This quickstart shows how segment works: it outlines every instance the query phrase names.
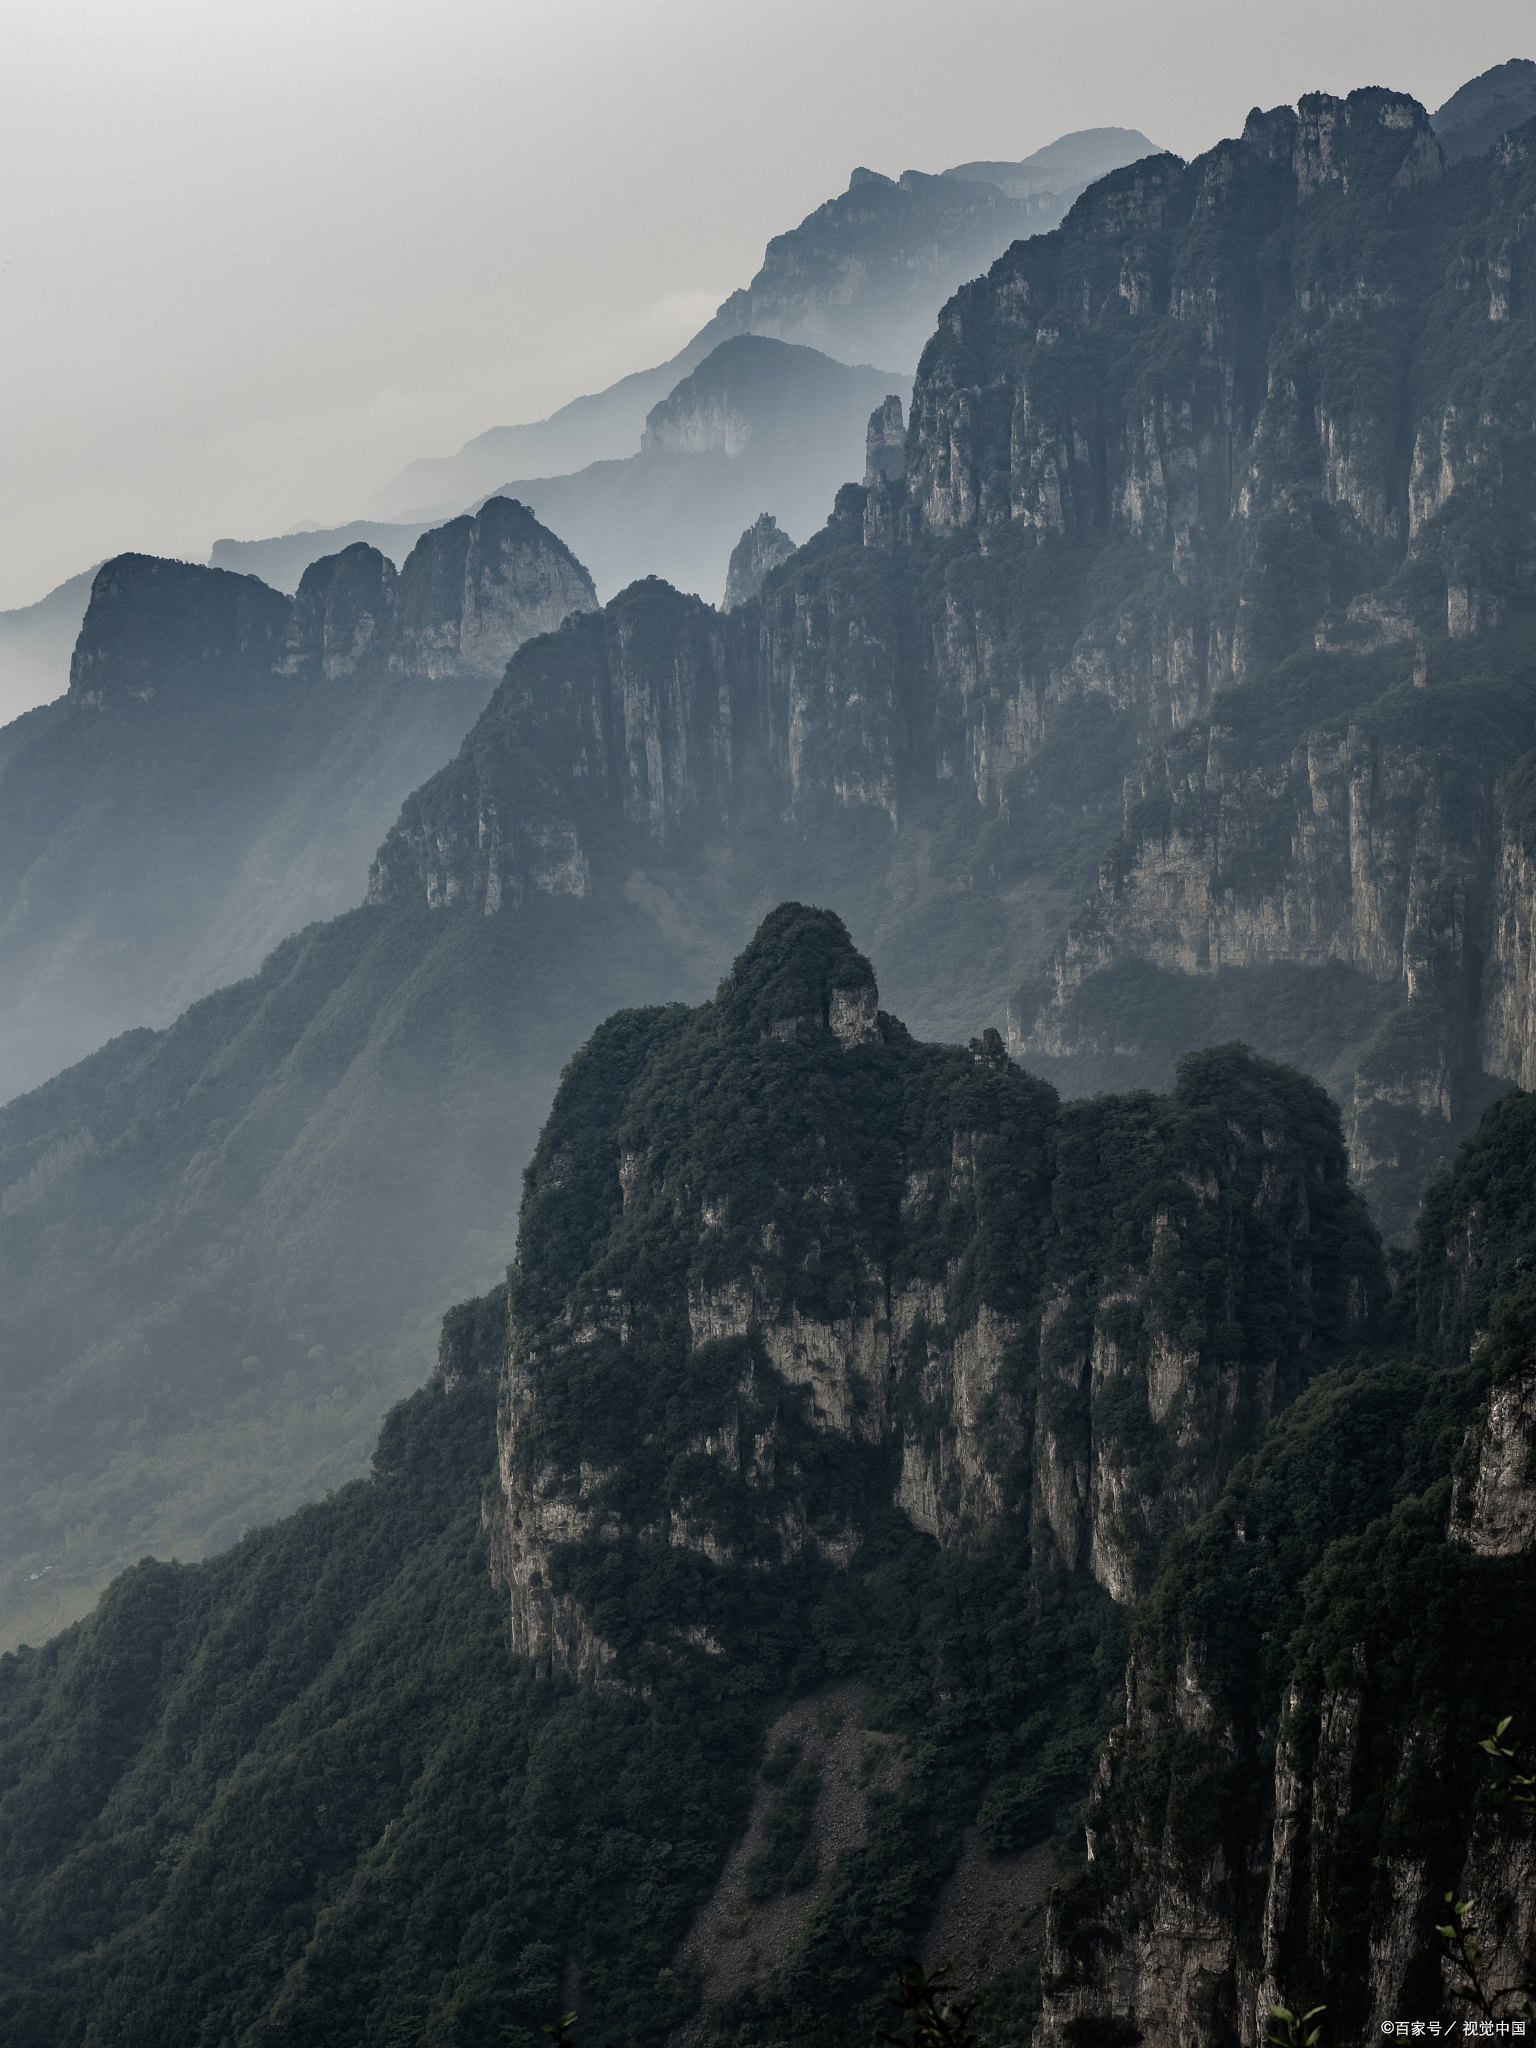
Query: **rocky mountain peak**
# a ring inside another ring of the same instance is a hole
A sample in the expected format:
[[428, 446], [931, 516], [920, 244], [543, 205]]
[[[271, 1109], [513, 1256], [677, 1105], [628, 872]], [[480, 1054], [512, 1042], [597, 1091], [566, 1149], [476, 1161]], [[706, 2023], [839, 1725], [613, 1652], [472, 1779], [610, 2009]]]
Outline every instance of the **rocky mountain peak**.
[[731, 556], [721, 610], [729, 612], [757, 594], [767, 573], [794, 553], [796, 543], [778, 525], [773, 515], [765, 512], [743, 534]]
[[844, 924], [834, 912], [786, 902], [765, 919], [717, 992], [716, 1005], [730, 1034], [789, 1042], [816, 1040], [829, 1032], [844, 1047], [879, 1041], [878, 991], [870, 961], [856, 950]]
[[488, 499], [473, 517], [463, 516], [422, 536], [401, 571], [401, 636], [392, 662], [403, 671], [433, 676], [462, 673], [499, 677], [516, 648], [533, 635], [554, 630], [569, 613], [596, 609], [596, 593], [590, 577], [576, 557], [517, 500], [499, 496]]
[[888, 394], [882, 405], [871, 414], [866, 435], [865, 487], [870, 490], [881, 480], [899, 482], [905, 474], [905, 427], [901, 397], [897, 394]]
[[1411, 96], [1376, 87], [1360, 89], [1343, 98], [1321, 93], [1303, 96], [1297, 105], [1297, 127], [1293, 161], [1299, 199], [1304, 200], [1327, 185], [1338, 185], [1344, 193], [1369, 189], [1405, 192], [1436, 183], [1444, 170], [1444, 156], [1425, 109]]
[[192, 683], [227, 692], [269, 672], [288, 622], [289, 600], [252, 578], [137, 554], [126, 554], [110, 560], [98, 571], [71, 665], [69, 699], [78, 706], [100, 709], [109, 702], [150, 701]]
[[334, 680], [356, 673], [372, 656], [375, 661], [386, 659], [396, 634], [399, 605], [399, 579], [392, 563], [377, 549], [365, 543], [357, 543], [307, 568], [295, 599], [282, 654], [276, 664], [281, 673]]
[[500, 677], [514, 650], [533, 635], [554, 630], [568, 614], [597, 607], [591, 578], [567, 547], [516, 501], [496, 496], [479, 508], [421, 536], [399, 573], [378, 549], [361, 541], [310, 565], [300, 583], [278, 668], [281, 673], [334, 681], [367, 667], [437, 680], [450, 676]]

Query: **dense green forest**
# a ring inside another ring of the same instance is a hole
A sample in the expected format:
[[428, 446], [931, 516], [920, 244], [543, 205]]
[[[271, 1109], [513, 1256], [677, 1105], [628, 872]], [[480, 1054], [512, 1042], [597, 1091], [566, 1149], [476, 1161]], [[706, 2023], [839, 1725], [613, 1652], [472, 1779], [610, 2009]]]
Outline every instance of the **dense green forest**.
[[[1489, 1381], [1529, 1373], [1527, 1261], [1536, 1255], [1536, 1113], [1518, 1091], [1502, 1099], [1428, 1197], [1416, 1245], [1388, 1264], [1345, 1175], [1337, 1112], [1318, 1085], [1232, 1046], [1186, 1060], [1176, 1092], [1065, 1105], [988, 1045], [923, 1046], [877, 1008], [871, 973], [835, 918], [788, 905], [769, 919], [710, 1005], [620, 1014], [571, 1062], [528, 1174], [511, 1285], [449, 1314], [433, 1381], [390, 1412], [367, 1477], [193, 1567], [143, 1560], [65, 1635], [0, 1659], [0, 2031], [9, 2045], [536, 2042], [578, 1983], [583, 2037], [657, 2045], [693, 2011], [698, 1989], [675, 1955], [764, 1784], [771, 1797], [758, 1892], [814, 1885], [806, 1930], [786, 1968], [739, 1993], [720, 2023], [743, 2044], [846, 2042], [875, 2029], [893, 1961], [921, 1944], [968, 1827], [997, 1855], [1049, 1841], [1064, 1877], [1045, 1958], [994, 1986], [993, 2039], [1023, 2042], [1040, 2005], [1091, 1979], [1137, 1857], [1194, 1856], [1267, 1828], [1277, 1713], [1286, 1688], [1333, 1682], [1364, 1638], [1375, 1691], [1347, 1829], [1323, 1878], [1329, 1937], [1283, 1959], [1336, 1998], [1372, 1929], [1374, 1871], [1407, 1831], [1454, 1884], [1481, 1789], [1476, 1739], [1531, 1696], [1531, 1561], [1445, 1542], [1452, 1476]], [[867, 1832], [823, 1871], [803, 1861], [809, 1780], [765, 1735], [792, 1699], [858, 1679], [866, 1725], [900, 1740], [901, 1770], [869, 1792]], [[1143, 1597], [1113, 1600], [1097, 1550], [1069, 1557], [1042, 1501], [1076, 1431], [1155, 1503], [1122, 1537]], [[548, 1583], [514, 1582], [527, 1613], [568, 1599], [609, 1652], [594, 1685], [509, 1650], [505, 1543], [562, 1501], [586, 1515], [542, 1554]], [[801, 1369], [781, 1333], [856, 1324], [865, 1309], [885, 1379], [888, 1419], [815, 1412], [834, 1382]], [[1195, 1632], [1227, 1744], [1155, 1714]], [[982, 1422], [968, 1438], [957, 1386], [982, 1332], [1006, 1328]], [[1429, 1793], [1397, 1768], [1414, 1716], [1444, 1731]], [[931, 1462], [941, 1543], [901, 1505], [914, 1447]], [[690, 1311], [755, 1290], [744, 1334], [690, 1337]], [[1191, 1459], [1180, 1418], [1223, 1417], [1224, 1471]], [[1173, 1332], [1184, 1377], [1159, 1417], [1147, 1406]], [[1270, 1420], [1235, 1360], [1274, 1360]], [[726, 1425], [757, 1445], [751, 1469], [719, 1448]], [[1127, 1727], [1127, 1658], [1151, 1718]], [[902, 1325], [899, 1304], [921, 1286], [928, 1316]]]

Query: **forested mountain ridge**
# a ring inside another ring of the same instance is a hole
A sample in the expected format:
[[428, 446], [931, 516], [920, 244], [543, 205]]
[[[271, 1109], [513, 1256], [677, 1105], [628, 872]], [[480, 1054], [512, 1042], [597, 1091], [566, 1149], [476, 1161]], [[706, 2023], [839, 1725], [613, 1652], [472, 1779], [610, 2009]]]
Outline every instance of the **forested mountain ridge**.
[[[1237, 1037], [1319, 1074], [1345, 1106], [1352, 1163], [1392, 1231], [1409, 1223], [1424, 1171], [1530, 1053], [1529, 835], [1512, 766], [1531, 744], [1526, 419], [1532, 314], [1523, 280], [1528, 137], [1443, 169], [1419, 108], [1376, 90], [1265, 116], [1194, 167], [1156, 158], [1090, 190], [1057, 233], [1019, 246], [951, 304], [926, 356], [900, 476], [879, 411], [880, 475], [840, 492], [829, 522], [729, 615], [649, 581], [522, 649], [454, 761], [415, 791], [380, 850], [368, 909], [288, 943], [255, 981], [154, 1039], [106, 1052], [0, 1119], [0, 1237], [27, 1278], [3, 1308], [28, 1422], [4, 1438], [37, 1479], [12, 1488], [17, 1584], [89, 1552], [99, 1573], [152, 1544], [191, 1548], [239, 1527], [275, 1472], [297, 1487], [316, 1439], [354, 1458], [372, 1434], [366, 1399], [413, 1382], [424, 1318], [491, 1277], [516, 1186], [565, 1056], [615, 1005], [705, 994], [769, 903], [824, 894], [826, 876], [880, 966], [887, 1003], [924, 1035], [965, 1040], [990, 1021], [1065, 1090], [1171, 1081], [1182, 1048]], [[81, 1443], [54, 1406], [65, 1372], [133, 1412], [143, 1385], [198, 1419], [167, 1471], [156, 1435]], [[79, 1180], [109, 1155], [144, 1178], [82, 1234]], [[371, 1257], [377, 1279], [342, 1307], [331, 1277]], [[252, 1448], [279, 1403], [284, 1439]]]
[[[1536, 1834], [1499, 1793], [1479, 1744], [1510, 1713], [1529, 1747], [1536, 1564], [1536, 1375], [1529, 1259], [1536, 1214], [1536, 1101], [1514, 1092], [1491, 1106], [1453, 1165], [1427, 1188], [1393, 1357], [1367, 1356], [1312, 1388], [1233, 1472], [1222, 1499], [1196, 1530], [1173, 1541], [1132, 1636], [1124, 1721], [1101, 1760], [1089, 1808], [1093, 1866], [1051, 1909], [1040, 2048], [1076, 2041], [1091, 2027], [1149, 2044], [1265, 2040], [1270, 2005], [1326, 2006], [1333, 2039], [1384, 2033], [1402, 2016], [1462, 2018], [1446, 1993], [1465, 1976], [1441, 1961], [1447, 1894], [1473, 1902], [1485, 1988], [1528, 1985], [1536, 1971]], [[1503, 2018], [1520, 2009], [1520, 1992], [1495, 2002]]]
[[[1165, 2039], [1170, 2012], [1194, 2048], [1248, 2038], [1238, 1967], [1136, 1910], [1117, 1937], [1126, 1859], [1151, 1859], [1175, 1908], [1184, 1857], [1220, 1898], [1226, 1835], [1265, 1821], [1276, 1702], [1307, 1628], [1349, 1637], [1387, 1540], [1458, 1558], [1465, 1626], [1530, 1592], [1530, 1475], [1504, 1487], [1524, 1534], [1490, 1543], [1480, 1402], [1526, 1384], [1523, 1262], [1536, 1248], [1536, 1130], [1524, 1095], [1500, 1103], [1428, 1203], [1435, 1225], [1385, 1285], [1379, 1242], [1346, 1179], [1338, 1114], [1315, 1083], [1230, 1046], [1190, 1056], [1175, 1093], [1069, 1105], [1009, 1063], [995, 1034], [965, 1048], [919, 1044], [880, 1007], [872, 970], [832, 915], [786, 904], [768, 918], [709, 1004], [619, 1013], [572, 1060], [532, 1161], [508, 1285], [446, 1317], [434, 1382], [387, 1419], [370, 1477], [195, 1568], [143, 1561], [64, 1637], [0, 1660], [0, 2027], [21, 2048], [67, 2039], [349, 2043], [524, 2041], [578, 1997], [583, 2031], [648, 2048], [679, 2036], [826, 2048], [874, 2029], [895, 1958], [921, 1953], [957, 1863], [1010, 1876], [1019, 1850], [1051, 1841], [1066, 1870], [1044, 1955], [992, 1983], [991, 2039], [1023, 2044], [1044, 1996], [1045, 2039]], [[814, 1900], [784, 1962], [752, 1961], [724, 2010], [701, 2014], [680, 1954], [758, 1785], [777, 1803], [752, 1895]], [[1470, 1672], [1455, 1621], [1413, 1679], [1438, 1706], [1430, 1842], [1459, 1871], [1477, 1805], [1476, 1736], [1531, 1663], [1527, 1636], [1506, 1628]], [[862, 1715], [870, 1788], [839, 1851], [807, 1856], [807, 1827], [826, 1790], [792, 1745], [765, 1757], [764, 1734], [785, 1703], [836, 1684]], [[1374, 1850], [1344, 1797], [1334, 1863], [1313, 1863], [1313, 1906], [1346, 1936], [1337, 1967], [1390, 1954], [1426, 2014], [1442, 2010], [1426, 1931], [1360, 1904], [1354, 1862]], [[1128, 1622], [1133, 1739], [1170, 1745], [1151, 1771], [1093, 1762], [1125, 1699]], [[1194, 1959], [1188, 2000], [1169, 2004], [1166, 1977], [1126, 1975], [1151, 1941]], [[1065, 1543], [1057, 1512], [1075, 1465], [1091, 1487], [1095, 1522]], [[1360, 1798], [1401, 1761], [1386, 1732], [1360, 1745]], [[1476, 1838], [1509, 1860], [1521, 1837], [1491, 1813]], [[1132, 1582], [1116, 1587], [1105, 1538], [1131, 1535]], [[1236, 1753], [1212, 1719], [1239, 1701], [1263, 1710], [1236, 1723]], [[1391, 1633], [1401, 1595], [1390, 1582], [1368, 1632]], [[1448, 1471], [1465, 1435], [1469, 1454], [1454, 1501]], [[1079, 1828], [1091, 1783], [1091, 1863]]]
[[[943, 980], [983, 1015], [1007, 987], [1010, 1050], [1076, 1086], [1166, 1078], [1178, 1047], [1235, 1029], [1322, 1072], [1349, 1106], [1350, 1153], [1391, 1231], [1406, 1228], [1423, 1174], [1527, 1054], [1529, 909], [1498, 789], [1532, 739], [1531, 489], [1536, 310], [1524, 271], [1535, 176], [1529, 127], [1448, 170], [1421, 107], [1375, 88], [1252, 117], [1244, 134], [1191, 165], [1155, 158], [1101, 180], [1055, 233], [1018, 244], [947, 306], [916, 383], [903, 477], [843, 492], [830, 524], [721, 625], [678, 614], [624, 658], [630, 816], [651, 804], [680, 830], [685, 789], [709, 784], [713, 818], [779, 812], [794, 838], [827, 849], [857, 837], [856, 901], [909, 1014], [944, 1029], [925, 992]], [[454, 804], [439, 820], [412, 803], [441, 860], [460, 858], [466, 785], [441, 778], [428, 788]], [[539, 741], [579, 811], [591, 729]], [[489, 735], [530, 701], [503, 691], [464, 761], [490, 773]], [[688, 754], [641, 761], [637, 736], [647, 721]], [[1041, 940], [1084, 895], [1058, 946]]]
[[365, 865], [402, 796], [459, 743], [516, 646], [596, 599], [588, 576], [566, 547], [520, 507], [499, 501], [421, 539], [402, 573], [363, 543], [311, 566], [291, 601], [250, 577], [128, 554], [97, 573], [63, 700], [20, 725], [0, 767], [0, 1099], [37, 1084], [128, 1026], [166, 1024], [195, 997], [254, 968], [287, 932], [358, 901]]
[[[514, 1646], [576, 1677], [612, 1658], [575, 1599], [551, 1614], [551, 1546], [581, 1541], [595, 1562], [610, 1544], [698, 1549], [717, 1563], [782, 1561], [806, 1544], [843, 1559], [861, 1542], [856, 1489], [814, 1490], [816, 1436], [868, 1448], [872, 1487], [893, 1460], [895, 1505], [943, 1544], [977, 1540], [1006, 1521], [1032, 1533], [1041, 1568], [1083, 1565], [1120, 1602], [1146, 1582], [1163, 1536], [1210, 1504], [1234, 1458], [1385, 1299], [1375, 1235], [1347, 1180], [1335, 1115], [1317, 1086], [1225, 1052], [1191, 1057], [1175, 1095], [1059, 1107], [1051, 1090], [1011, 1067], [997, 1032], [953, 1052], [921, 1047], [881, 1012], [871, 970], [835, 918], [790, 904], [772, 913], [705, 1010], [619, 1017], [599, 1032], [564, 1079], [528, 1174], [510, 1297], [513, 1331], [501, 1426], [502, 1507], [492, 1551], [512, 1589]], [[1109, 1194], [1107, 1161], [1137, 1159]], [[1152, 1390], [1139, 1408], [1125, 1378]]]

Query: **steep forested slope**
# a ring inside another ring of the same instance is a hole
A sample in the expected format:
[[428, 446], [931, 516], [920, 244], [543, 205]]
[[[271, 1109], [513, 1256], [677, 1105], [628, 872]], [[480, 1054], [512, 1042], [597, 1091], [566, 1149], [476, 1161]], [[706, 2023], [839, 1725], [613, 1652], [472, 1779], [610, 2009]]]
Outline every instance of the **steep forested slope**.
[[[1266, 1780], [1231, 1745], [1265, 1737], [1294, 1657], [1328, 1672], [1358, 1625], [1389, 1640], [1413, 1588], [1377, 1579], [1394, 1546], [1439, 1543], [1463, 1609], [1399, 1675], [1442, 1733], [1428, 1833], [1454, 1866], [1466, 1843], [1481, 1719], [1530, 1674], [1529, 1638], [1507, 1629], [1473, 1677], [1457, 1649], [1493, 1600], [1528, 1597], [1530, 1549], [1489, 1557], [1475, 1428], [1446, 1551], [1447, 1471], [1490, 1378], [1465, 1356], [1464, 1324], [1492, 1319], [1530, 1242], [1536, 1137], [1523, 1095], [1499, 1107], [1433, 1198], [1438, 1230], [1384, 1287], [1378, 1243], [1345, 1180], [1338, 1117], [1314, 1082], [1228, 1047], [1186, 1061], [1176, 1094], [1063, 1106], [984, 1038], [967, 1049], [919, 1044], [880, 1007], [870, 968], [833, 917], [787, 905], [768, 919], [710, 1004], [615, 1015], [570, 1064], [529, 1170], [510, 1285], [446, 1318], [434, 1382], [390, 1415], [370, 1476], [199, 1567], [140, 1563], [65, 1637], [0, 1660], [0, 2021], [17, 2048], [61, 2041], [528, 2042], [557, 2010], [580, 2006], [583, 2036], [658, 2044], [690, 2020], [698, 1990], [678, 1951], [761, 1790], [778, 1818], [754, 1878], [765, 1899], [809, 1887], [814, 1902], [783, 1968], [759, 1958], [702, 2034], [830, 2048], [875, 2026], [889, 1966], [928, 1937], [956, 1860], [1009, 1877], [1032, 1844], [1081, 1869], [1085, 1794], [1096, 1859], [1055, 1904], [1044, 1974], [1047, 2029], [1157, 2039], [1158, 2014], [1083, 1991], [1128, 1854], [1222, 1870], [1212, 1836], [1264, 1820]], [[829, 1789], [763, 1736], [782, 1705], [837, 1682], [864, 1717], [867, 1790], [840, 1852], [806, 1858], [807, 1822]], [[1355, 1956], [1379, 1931], [1344, 1858], [1317, 1871], [1316, 1903]], [[1127, 1623], [1133, 1628], [1130, 1739], [1173, 1746], [1148, 1769], [1092, 1768], [1104, 1731], [1124, 1713]], [[1214, 2046], [1238, 2032], [1235, 1970], [1181, 2010], [1182, 2039]], [[993, 2039], [1026, 2039], [1042, 1986], [1028, 1958], [994, 1987]], [[1398, 1709], [1390, 1686], [1348, 1855], [1360, 1856]], [[1127, 1834], [1124, 1801], [1169, 1797], [1168, 1834]], [[1444, 1244], [1471, 1226], [1478, 1246], [1464, 1287]], [[1074, 1546], [1059, 1518], [1080, 1479], [1086, 1520]], [[1180, 1709], [1164, 1738], [1160, 1686]]]
[[[1487, 1989], [1536, 1977], [1536, 1832], [1499, 1791], [1481, 1743], [1507, 1715], [1529, 1751], [1536, 1644], [1536, 1357], [1528, 1270], [1536, 1221], [1536, 1100], [1520, 1093], [1492, 1105], [1450, 1171], [1431, 1183], [1391, 1322], [1394, 1357], [1365, 1357], [1314, 1386], [1233, 1472], [1221, 1500], [1198, 1527], [1174, 1541], [1134, 1631], [1124, 1717], [1098, 1773], [1089, 1816], [1096, 1861], [1052, 1908], [1042, 2044], [1072, 2043], [1094, 2028], [1150, 2043], [1263, 2039], [1269, 2005], [1326, 2006], [1333, 2040], [1386, 2032], [1399, 2017], [1469, 2019], [1472, 2008], [1452, 2003], [1436, 1928], [1447, 1920], [1446, 1894], [1473, 1901]], [[1519, 1993], [1496, 2004], [1505, 2019], [1522, 2009]]]

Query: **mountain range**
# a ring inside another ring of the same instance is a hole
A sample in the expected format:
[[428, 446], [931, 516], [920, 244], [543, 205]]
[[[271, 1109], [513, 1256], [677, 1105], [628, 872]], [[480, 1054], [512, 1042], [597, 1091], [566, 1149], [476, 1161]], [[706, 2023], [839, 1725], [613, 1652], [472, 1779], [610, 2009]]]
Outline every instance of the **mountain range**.
[[[838, 917], [789, 902], [769, 913], [707, 1001], [616, 1013], [571, 1057], [530, 1160], [507, 1280], [444, 1318], [432, 1380], [385, 1418], [368, 1476], [195, 1567], [144, 1558], [62, 1637], [0, 1659], [0, 2024], [15, 2048], [92, 2038], [369, 2048], [379, 2041], [536, 2044], [552, 2026], [648, 2048], [719, 2042], [818, 2048], [877, 2035], [902, 1955], [953, 1970], [942, 1991], [985, 1997], [992, 2040], [1209, 2048], [1262, 2038], [1274, 2005], [1329, 2015], [1340, 2039], [1463, 2023], [1461, 1990], [1520, 1979], [1536, 1952], [1536, 1847], [1518, 1793], [1536, 1567], [1533, 1370], [1536, 1124], [1527, 1095], [1502, 1099], [1431, 1193], [1414, 1250], [1387, 1258], [1349, 1175], [1337, 1108], [1315, 1082], [1233, 1045], [1186, 1056], [1172, 1090], [1063, 1104], [987, 1031], [966, 1046], [923, 1044], [891, 1012]], [[1445, 1956], [1448, 1895], [1477, 1958]]]
[[[1272, 112], [1192, 166], [1157, 157], [1100, 181], [1053, 234], [1020, 244], [950, 303], [922, 361], [909, 424], [883, 404], [871, 424], [869, 482], [840, 490], [830, 520], [727, 615], [650, 580], [522, 647], [454, 760], [411, 795], [378, 853], [365, 906], [283, 942], [255, 978], [197, 1006], [165, 1032], [122, 1039], [0, 1113], [11, 1413], [5, 1544], [14, 1617], [40, 1596], [83, 1604], [134, 1547], [200, 1547], [360, 1457], [385, 1396], [412, 1382], [424, 1321], [493, 1275], [510, 1232], [519, 1170], [565, 1055], [614, 1005], [703, 994], [769, 903], [821, 894], [829, 874], [899, 1008], [921, 1034], [962, 1040], [990, 1019], [1027, 1063], [1071, 1092], [1171, 1082], [1179, 1050], [1235, 1036], [1319, 1074], [1343, 1103], [1352, 1167], [1389, 1235], [1411, 1223], [1422, 1180], [1503, 1084], [1526, 1077], [1530, 696], [1526, 410], [1532, 332], [1518, 235], [1531, 174], [1522, 136], [1447, 169], [1425, 114], [1404, 96], [1375, 90]], [[171, 577], [147, 580], [143, 631], [171, 662], [197, 657], [203, 630]], [[151, 1397], [179, 1426], [148, 1425], [127, 1467], [121, 1430]]]
[[95, 576], [65, 696], [6, 727], [0, 765], [0, 1096], [26, 1090], [130, 1026], [165, 1026], [198, 995], [254, 972], [283, 936], [357, 901], [359, 876], [406, 793], [460, 741], [518, 644], [597, 599], [582, 565], [523, 508], [500, 498], [422, 539], [401, 571], [363, 542], [309, 568], [292, 600], [250, 577], [139, 556], [118, 557]]
[[1536, 1974], [1536, 1838], [1514, 1792], [1530, 1766], [1536, 1490], [1536, 981], [1536, 278], [1536, 118], [1477, 139], [1526, 83], [1519, 64], [1472, 83], [1438, 117], [1384, 87], [1262, 111], [1194, 163], [1155, 153], [1114, 171], [946, 299], [903, 396], [779, 337], [729, 336], [650, 412], [631, 499], [567, 496], [590, 534], [753, 438], [844, 450], [795, 546], [755, 499], [715, 536], [721, 609], [648, 575], [606, 601], [548, 507], [494, 497], [391, 558], [361, 542], [308, 565], [293, 596], [228, 571], [124, 555], [96, 573], [66, 696], [0, 733], [5, 1035], [44, 1071], [113, 1025], [90, 1005], [165, 994], [166, 1009], [0, 1106], [0, 1620], [0, 1869], [0, 2033], [7, 2042], [539, 2043], [561, 2013], [632, 2048], [827, 2048], [879, 2028], [900, 1957], [951, 1963], [999, 2048], [1224, 2048], [1265, 2039], [1274, 2005], [1323, 2010], [1330, 2041], [1464, 2019], [1468, 1971], [1507, 1985]]
[[[733, 538], [767, 507], [787, 531], [809, 532], [822, 522], [837, 485], [860, 467], [869, 413], [898, 384], [903, 405], [911, 383], [894, 372], [840, 363], [813, 349], [750, 335], [720, 342], [648, 412], [636, 452], [588, 465], [570, 475], [499, 478], [496, 493], [526, 504], [576, 551], [605, 599], [644, 575], [660, 575], [677, 587], [717, 600], [724, 589]], [[260, 541], [217, 543], [214, 562], [256, 574], [281, 587], [309, 564], [359, 538], [399, 554], [431, 526], [359, 526]]]
[[377, 493], [371, 508], [380, 518], [430, 517], [455, 512], [512, 476], [572, 471], [634, 452], [649, 412], [725, 340], [750, 333], [814, 348], [843, 362], [890, 365], [908, 382], [939, 306], [954, 288], [983, 268], [1016, 236], [1050, 228], [1094, 178], [1155, 148], [1138, 130], [1099, 129], [1066, 136], [1016, 164], [962, 165], [938, 178], [913, 170], [894, 180], [863, 168], [854, 170], [848, 189], [768, 244], [761, 270], [667, 363], [626, 377], [603, 392], [578, 398], [541, 423], [490, 429], [452, 456], [415, 462]]

